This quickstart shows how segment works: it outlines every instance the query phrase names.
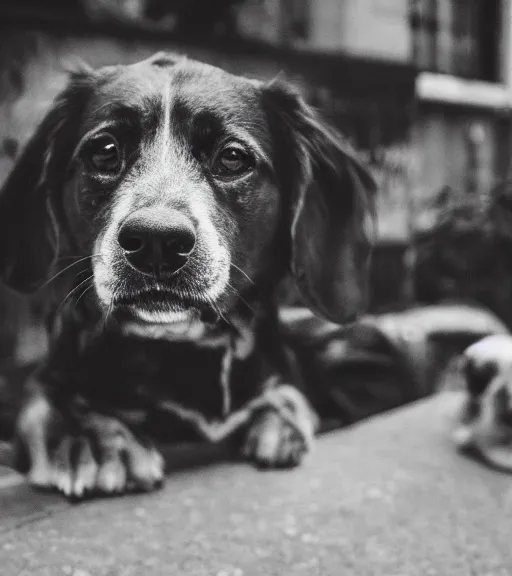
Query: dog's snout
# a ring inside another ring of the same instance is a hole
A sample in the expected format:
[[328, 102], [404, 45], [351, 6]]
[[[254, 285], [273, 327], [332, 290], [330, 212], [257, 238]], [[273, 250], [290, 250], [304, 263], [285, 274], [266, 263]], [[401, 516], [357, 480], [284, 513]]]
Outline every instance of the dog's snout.
[[158, 276], [175, 273], [183, 267], [192, 253], [196, 243], [196, 232], [192, 221], [185, 215], [177, 210], [157, 209], [145, 209], [137, 212], [125, 220], [119, 230], [118, 237], [118, 242], [124, 253], [127, 260], [132, 267], [145, 274]]

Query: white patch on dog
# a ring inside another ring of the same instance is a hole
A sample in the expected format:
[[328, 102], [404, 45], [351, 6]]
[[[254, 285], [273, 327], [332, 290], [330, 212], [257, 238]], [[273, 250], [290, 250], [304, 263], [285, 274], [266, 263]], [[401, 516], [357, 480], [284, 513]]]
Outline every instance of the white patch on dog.
[[199, 225], [199, 234], [203, 239], [204, 244], [208, 247], [209, 255], [212, 259], [211, 266], [216, 273], [213, 284], [208, 288], [206, 297], [211, 300], [216, 300], [225, 290], [229, 282], [230, 270], [230, 256], [229, 252], [225, 247], [221, 245], [219, 235], [203, 203], [191, 200], [190, 204], [190, 208]]
[[161, 161], [163, 166], [168, 162], [171, 145], [171, 83], [167, 82], [167, 89], [164, 93], [163, 98], [163, 119], [161, 125], [161, 141], [160, 147], [161, 151]]
[[470, 346], [464, 351], [464, 356], [472, 361], [476, 367], [486, 364], [493, 364], [498, 373], [512, 368], [512, 336], [508, 334], [497, 334], [483, 338]]
[[114, 259], [117, 231], [120, 224], [131, 212], [133, 205], [133, 199], [129, 193], [119, 194], [118, 200], [112, 209], [111, 218], [109, 224], [104, 233], [99, 235], [94, 244], [94, 254], [101, 254], [101, 257], [93, 259], [93, 281], [95, 290], [99, 300], [106, 309], [110, 306], [113, 295], [115, 278], [113, 273]]

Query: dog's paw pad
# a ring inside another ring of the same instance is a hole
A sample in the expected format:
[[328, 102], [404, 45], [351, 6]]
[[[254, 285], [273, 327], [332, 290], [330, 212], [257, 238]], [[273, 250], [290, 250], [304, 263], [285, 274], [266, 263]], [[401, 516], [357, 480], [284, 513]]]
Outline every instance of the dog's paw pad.
[[308, 450], [308, 442], [306, 436], [298, 429], [286, 421], [276, 411], [264, 411], [257, 416], [249, 428], [246, 440], [243, 449], [243, 455], [257, 464], [260, 468], [288, 468], [298, 466]]

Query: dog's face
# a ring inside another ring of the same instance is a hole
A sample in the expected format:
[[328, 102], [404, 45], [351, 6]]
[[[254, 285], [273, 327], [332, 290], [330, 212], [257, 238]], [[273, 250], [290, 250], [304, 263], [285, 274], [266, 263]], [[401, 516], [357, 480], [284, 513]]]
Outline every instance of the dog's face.
[[222, 309], [252, 280], [256, 283], [268, 267], [277, 234], [281, 208], [280, 194], [271, 162], [272, 144], [264, 112], [258, 101], [257, 88], [247, 81], [201, 64], [188, 62], [164, 67], [145, 63], [113, 71], [93, 92], [85, 110], [75, 153], [76, 160], [70, 186], [66, 193], [66, 212], [72, 230], [81, 230], [78, 243], [93, 243], [87, 249], [98, 255], [92, 261], [96, 294], [103, 307], [122, 307], [145, 322], [169, 322], [193, 309], [214, 305]]
[[[281, 85], [269, 85], [235, 76], [208, 65], [161, 54], [132, 66], [118, 66], [75, 74], [25, 150], [0, 197], [2, 239], [0, 264], [9, 283], [22, 290], [32, 290], [76, 258], [89, 259], [95, 298], [101, 310], [148, 323], [172, 323], [206, 313], [228, 311], [245, 291], [272, 284], [290, 264], [302, 292], [313, 308], [332, 319], [343, 320], [355, 314], [363, 297], [369, 243], [364, 224], [367, 195], [374, 191], [371, 178], [340, 141], [325, 128], [298, 95]], [[68, 275], [78, 287], [76, 272], [71, 267]]]

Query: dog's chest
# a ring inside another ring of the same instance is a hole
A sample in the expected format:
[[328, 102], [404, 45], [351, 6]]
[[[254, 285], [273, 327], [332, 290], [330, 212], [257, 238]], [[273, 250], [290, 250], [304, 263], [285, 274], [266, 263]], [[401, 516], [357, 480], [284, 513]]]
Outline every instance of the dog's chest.
[[81, 395], [93, 404], [107, 410], [144, 412], [146, 419], [158, 428], [164, 428], [171, 435], [176, 435], [176, 426], [181, 426], [183, 419], [178, 414], [183, 410], [208, 422], [225, 422], [230, 416], [258, 394], [261, 381], [261, 366], [253, 352], [240, 357], [229, 338], [209, 341], [187, 342], [174, 342], [128, 337], [117, 334], [108, 334], [94, 341], [81, 356], [80, 368], [77, 372], [77, 382]]

